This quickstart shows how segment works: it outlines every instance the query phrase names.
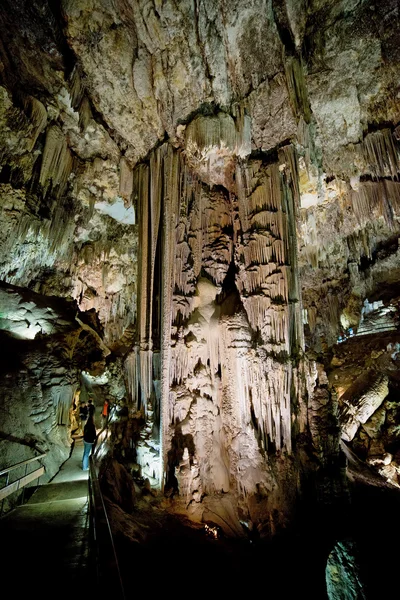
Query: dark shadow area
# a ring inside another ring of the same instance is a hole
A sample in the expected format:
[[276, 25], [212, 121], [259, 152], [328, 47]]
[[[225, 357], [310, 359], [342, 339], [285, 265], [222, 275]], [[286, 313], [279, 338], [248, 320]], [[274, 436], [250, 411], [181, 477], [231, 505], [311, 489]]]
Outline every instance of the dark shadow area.
[[166, 481], [165, 491], [167, 495], [173, 495], [178, 492], [179, 488], [178, 481], [175, 475], [175, 467], [178, 467], [183, 457], [185, 448], [188, 449], [190, 465], [192, 465], [195, 452], [195, 447], [193, 437], [191, 434], [182, 434], [182, 425], [178, 422], [175, 428], [175, 433], [171, 441], [171, 447], [168, 453], [167, 482]]
[[[117, 540], [117, 549], [120, 560], [120, 565], [128, 598], [136, 592], [147, 589], [146, 583], [154, 581], [154, 561], [157, 556], [157, 578], [165, 582], [173, 579], [180, 589], [192, 590], [194, 597], [218, 598], [230, 594], [234, 597], [244, 593], [249, 597], [261, 597], [284, 600], [295, 598], [306, 598], [310, 600], [325, 600], [327, 596], [325, 590], [325, 578], [326, 550], [318, 546], [312, 536], [285, 535], [271, 542], [243, 539], [230, 539], [222, 537], [216, 540], [207, 535], [204, 525], [195, 528], [187, 526], [176, 517], [168, 516], [154, 528], [154, 533], [145, 544], [130, 543], [126, 538]], [[132, 578], [132, 571], [138, 573], [138, 578]]]

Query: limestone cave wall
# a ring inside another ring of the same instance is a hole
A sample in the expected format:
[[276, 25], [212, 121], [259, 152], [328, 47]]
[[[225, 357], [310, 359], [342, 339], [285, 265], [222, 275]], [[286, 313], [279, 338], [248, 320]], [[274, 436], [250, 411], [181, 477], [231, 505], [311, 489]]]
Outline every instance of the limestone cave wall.
[[[0, 295], [0, 327], [23, 356], [30, 372], [53, 351], [48, 345], [59, 331], [34, 310], [24, 326], [22, 293], [39, 293], [45, 306], [55, 299], [67, 299], [75, 311], [61, 345], [68, 349], [74, 375], [56, 361], [59, 377], [36, 375], [34, 386], [44, 386], [51, 397], [60, 386], [78, 386], [80, 371], [113, 373], [117, 384], [108, 390], [114, 401], [122, 402], [137, 434], [130, 447], [128, 468], [168, 494], [172, 510], [187, 511], [195, 520], [228, 513], [231, 531], [240, 532], [239, 519], [256, 524], [265, 535], [290, 522], [297, 504], [314, 488], [313, 496], [327, 504], [346, 494], [344, 452], [355, 469], [352, 453], [389, 473], [390, 485], [397, 485], [397, 331], [400, 215], [399, 160], [399, 9], [397, 1], [264, 0], [155, 2], [137, 0], [3, 1], [0, 17], [0, 280], [20, 290], [12, 317], [10, 293]], [[3, 438], [10, 435], [16, 417], [10, 417], [11, 388], [25, 389], [10, 362], [5, 362]], [[58, 422], [54, 411], [52, 425], [44, 424], [31, 435], [38, 439]], [[28, 414], [36, 402], [30, 394], [24, 396]], [[379, 344], [367, 349], [360, 332]], [[365, 311], [376, 304], [375, 322]]]

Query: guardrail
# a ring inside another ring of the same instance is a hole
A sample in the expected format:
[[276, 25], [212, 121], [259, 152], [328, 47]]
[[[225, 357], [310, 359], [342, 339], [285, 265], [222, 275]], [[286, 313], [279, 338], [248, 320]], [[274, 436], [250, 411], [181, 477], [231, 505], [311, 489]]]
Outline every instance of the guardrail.
[[[29, 483], [37, 479], [39, 484], [40, 477], [44, 474], [45, 470], [44, 466], [41, 466], [28, 474], [27, 471], [28, 465], [36, 461], [43, 459], [46, 455], [46, 453], [36, 457], [23, 461], [0, 471], [0, 477], [6, 474], [6, 482], [4, 487], [0, 489], [0, 498], [1, 504], [0, 517], [3, 511], [4, 498], [24, 488]], [[25, 466], [25, 475], [11, 483], [9, 483], [10, 473], [16, 469]]]
[[92, 546], [95, 550], [95, 554], [94, 559], [98, 585], [98, 593], [97, 597], [106, 598], [113, 598], [113, 600], [125, 600], [126, 598], [122, 580], [110, 525], [99, 483], [98, 476], [93, 455], [89, 456], [89, 496], [90, 518], [90, 530], [92, 542]]

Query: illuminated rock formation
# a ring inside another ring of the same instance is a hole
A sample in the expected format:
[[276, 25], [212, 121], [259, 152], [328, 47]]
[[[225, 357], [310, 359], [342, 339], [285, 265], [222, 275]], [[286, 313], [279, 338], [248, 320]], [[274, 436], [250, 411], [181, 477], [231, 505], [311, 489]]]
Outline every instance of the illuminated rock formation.
[[[253, 530], [267, 537], [293, 522], [296, 507], [312, 500], [329, 507], [347, 498], [345, 461], [340, 446], [375, 468], [392, 487], [398, 485], [399, 443], [397, 400], [397, 334], [400, 266], [399, 56], [396, 3], [251, 0], [236, 2], [170, 2], [65, 0], [61, 3], [4, 1], [0, 13], [0, 240], [0, 327], [14, 338], [29, 336], [24, 357], [40, 353], [40, 364], [60, 334], [71, 364], [45, 392], [56, 397], [62, 385], [72, 393], [81, 369], [97, 375], [106, 367], [111, 375], [104, 387], [114, 404], [113, 428], [106, 445], [140, 482], [167, 496], [166, 507], [197, 520], [213, 520], [229, 534], [240, 535]], [[68, 299], [75, 313], [59, 331], [66, 314], [52, 309], [54, 300]], [[385, 316], [381, 330], [364, 309], [376, 302]], [[38, 293], [43, 302], [21, 301], [23, 293]], [[7, 362], [7, 386], [20, 380]], [[44, 429], [34, 426], [31, 435], [40, 440]], [[11, 433], [13, 419], [4, 422], [5, 437]], [[37, 373], [34, 386], [43, 386]]]

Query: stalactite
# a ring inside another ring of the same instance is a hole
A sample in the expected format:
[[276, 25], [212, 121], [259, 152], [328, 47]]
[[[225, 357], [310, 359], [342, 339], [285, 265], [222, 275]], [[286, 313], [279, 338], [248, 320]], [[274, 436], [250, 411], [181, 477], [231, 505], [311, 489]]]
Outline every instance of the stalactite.
[[223, 147], [235, 149], [237, 145], [237, 135], [234, 121], [231, 116], [224, 113], [220, 113], [216, 116], [206, 117], [200, 116], [196, 118], [187, 126], [186, 133], [186, 137], [188, 145], [193, 144], [201, 150], [207, 149], [213, 147], [219, 148]]
[[139, 377], [141, 388], [141, 400], [145, 416], [147, 413], [148, 402], [151, 396], [153, 389], [153, 354], [152, 350], [145, 350], [139, 349], [139, 371], [140, 377]]
[[325, 313], [326, 322], [331, 331], [332, 339], [336, 339], [337, 335], [338, 323], [340, 323], [340, 305], [338, 297], [331, 294], [327, 294], [326, 300], [327, 304], [326, 308]]
[[[188, 264], [188, 260], [191, 254], [191, 250], [188, 244], [185, 240], [184, 227], [186, 227], [181, 222], [177, 229], [176, 249], [175, 262], [175, 271], [174, 284], [177, 290], [185, 295], [193, 294], [195, 290], [194, 278], [192, 270]], [[181, 230], [182, 235], [179, 234]]]
[[317, 319], [317, 314], [318, 312], [316, 307], [314, 306], [310, 306], [307, 310], [307, 315], [308, 323], [310, 328], [310, 332], [313, 333], [315, 330]]
[[279, 157], [280, 163], [287, 167], [288, 178], [287, 185], [292, 189], [293, 193], [294, 205], [294, 209], [297, 210], [300, 206], [299, 174], [298, 164], [296, 151], [293, 145], [291, 144], [283, 147], [279, 150]]
[[70, 82], [69, 90], [71, 101], [71, 105], [75, 111], [79, 112], [79, 125], [84, 132], [93, 116], [89, 100], [86, 95], [86, 87], [81, 72], [76, 64], [70, 76]]
[[283, 230], [281, 215], [279, 212], [264, 211], [260, 211], [254, 215], [251, 219], [251, 225], [257, 228], [270, 230], [269, 231], [277, 238], [282, 240], [283, 234], [282, 228]]
[[120, 171], [119, 192], [120, 196], [126, 200], [126, 201], [130, 201], [132, 195], [133, 189], [133, 173], [132, 169], [126, 159], [123, 156], [120, 161]]
[[285, 71], [288, 90], [290, 99], [294, 113], [298, 119], [302, 116], [306, 123], [310, 123], [311, 114], [304, 74], [304, 68], [301, 60], [294, 56], [287, 56], [285, 62]]
[[235, 177], [237, 188], [238, 200], [239, 216], [241, 224], [243, 231], [248, 231], [249, 227], [249, 221], [248, 217], [249, 203], [247, 200], [247, 196], [249, 195], [249, 190], [245, 184], [245, 178], [246, 168], [241, 166], [239, 163], [236, 167]]
[[179, 339], [171, 349], [170, 376], [170, 385], [177, 383], [179, 384], [186, 379], [192, 367], [190, 350], [186, 346], [183, 339]]
[[[186, 154], [189, 160], [199, 161], [210, 170], [211, 157], [219, 153], [220, 157], [226, 157], [234, 155], [244, 158], [251, 153], [251, 119], [246, 113], [245, 108], [241, 105], [237, 105], [235, 112], [235, 120], [231, 115], [221, 112], [216, 115], [210, 116], [204, 116], [200, 115], [188, 124], [186, 131]], [[208, 171], [208, 181], [212, 180], [210, 171]]]
[[287, 277], [286, 281], [288, 293], [288, 300], [290, 304], [291, 321], [289, 338], [291, 351], [296, 352], [301, 348], [304, 349], [304, 332], [302, 320], [302, 311], [300, 287], [298, 277], [298, 245], [297, 241], [300, 234], [300, 222], [299, 215], [300, 201], [299, 174], [297, 156], [296, 151], [293, 145], [287, 145], [280, 149], [279, 154], [281, 163], [280, 168], [282, 175], [282, 199], [283, 211], [286, 217], [283, 222], [285, 226], [285, 232], [283, 238], [285, 244], [286, 264], [290, 264], [290, 268], [286, 267], [284, 271]]
[[148, 334], [149, 332], [149, 316], [148, 311], [149, 303], [148, 299], [149, 285], [149, 237], [148, 233], [149, 229], [149, 203], [148, 199], [149, 187], [149, 169], [147, 165], [139, 165], [134, 174], [134, 189], [138, 198], [139, 247], [139, 258], [138, 287], [140, 291], [138, 299], [139, 344], [143, 350], [149, 342]]
[[174, 293], [172, 311], [171, 313], [172, 323], [176, 323], [178, 319], [179, 313], [185, 321], [190, 316], [193, 311], [193, 298], [179, 295]]
[[[232, 347], [225, 359], [235, 365], [234, 372], [235, 379], [234, 386], [237, 390], [238, 403], [240, 411], [241, 428], [245, 430], [252, 421], [251, 406], [259, 428], [257, 433], [265, 451], [269, 451], [268, 444], [273, 443], [277, 451], [284, 450], [291, 453], [291, 424], [290, 393], [292, 378], [292, 371], [289, 365], [276, 364], [269, 358], [252, 353], [243, 355], [240, 350]], [[249, 488], [248, 493], [253, 492]]]
[[400, 172], [399, 153], [394, 140], [392, 133], [389, 129], [385, 129], [370, 133], [365, 137], [362, 145], [362, 149], [366, 162], [374, 175], [377, 177], [391, 176], [393, 179], [397, 179]]
[[72, 107], [76, 110], [80, 105], [82, 101], [84, 95], [85, 89], [79, 69], [76, 64], [71, 73], [70, 78], [70, 91], [71, 103]]
[[182, 157], [168, 145], [164, 160], [164, 185], [163, 192], [164, 196], [162, 222], [163, 243], [162, 247], [163, 263], [162, 284], [161, 355], [161, 382], [160, 386], [161, 392], [160, 428], [161, 466], [160, 471], [165, 479], [168, 460], [167, 462], [170, 416], [169, 404], [170, 400], [170, 365], [171, 351], [170, 344], [171, 336], [173, 284], [175, 276], [174, 271], [175, 267], [174, 258], [176, 251], [176, 228], [178, 224], [180, 214]]
[[[73, 247], [71, 243], [75, 226], [73, 220], [64, 207], [56, 206], [52, 214], [51, 219], [45, 222], [42, 232], [48, 239], [50, 243], [50, 251], [63, 256], [67, 261], [73, 251]], [[67, 253], [67, 249], [69, 249], [69, 254]]]
[[46, 140], [43, 155], [39, 181], [45, 193], [51, 184], [53, 190], [59, 198], [63, 193], [73, 166], [73, 160], [63, 133], [57, 126], [50, 126], [47, 131]]
[[245, 108], [241, 105], [237, 105], [235, 117], [236, 117], [236, 147], [235, 152], [237, 156], [244, 157], [248, 156], [251, 152], [251, 119], [246, 113]]
[[298, 143], [304, 148], [305, 154], [304, 158], [307, 169], [309, 169], [311, 162], [311, 154], [312, 140], [312, 136], [310, 136], [310, 124], [306, 123], [302, 116], [300, 117], [297, 130]]
[[350, 255], [360, 261], [362, 256], [364, 256], [370, 259], [372, 256], [372, 242], [369, 235], [368, 231], [365, 229], [361, 229], [353, 232], [347, 238], [347, 242], [349, 250]]
[[360, 225], [364, 227], [371, 222], [371, 214], [376, 219], [382, 217], [387, 225], [392, 228], [394, 226], [393, 215], [399, 213], [400, 201], [400, 183], [384, 179], [383, 180], [372, 182], [369, 181], [360, 183], [359, 190], [351, 192], [351, 199], [355, 215]]
[[[162, 199], [163, 173], [164, 160], [167, 150], [167, 145], [165, 144], [155, 150], [152, 154], [150, 160], [150, 192], [149, 196], [150, 206], [149, 257], [150, 261], [149, 280], [150, 285], [149, 292], [149, 304], [150, 328], [153, 311], [154, 281], [156, 249], [159, 237], [160, 222]], [[151, 328], [149, 334], [150, 340], [152, 337]]]
[[31, 96], [27, 95], [23, 97], [23, 103], [24, 111], [27, 115], [31, 122], [32, 126], [31, 142], [28, 148], [28, 151], [32, 151], [36, 143], [38, 137], [45, 127], [47, 122], [47, 112], [43, 104], [38, 100]]
[[385, 189], [386, 194], [385, 194], [387, 198], [391, 208], [395, 216], [400, 217], [400, 183], [394, 181], [388, 180], [384, 180], [383, 182]]
[[82, 101], [79, 108], [79, 125], [83, 131], [85, 131], [93, 117], [91, 108], [90, 103], [87, 97], [85, 96]]
[[[15, 222], [14, 227], [10, 232], [3, 248], [6, 255], [12, 254], [15, 247], [25, 248], [18, 258], [18, 268], [14, 274], [10, 276], [8, 264], [4, 263], [4, 270], [0, 274], [0, 278], [6, 278], [11, 283], [19, 284], [27, 278], [36, 278], [41, 269], [54, 265], [54, 260], [61, 259], [70, 262], [73, 254], [73, 247], [72, 242], [75, 225], [70, 212], [65, 206], [54, 205], [50, 219], [41, 219], [29, 213], [21, 214], [19, 220]], [[32, 248], [34, 248], [35, 256], [35, 263], [32, 263]]]

